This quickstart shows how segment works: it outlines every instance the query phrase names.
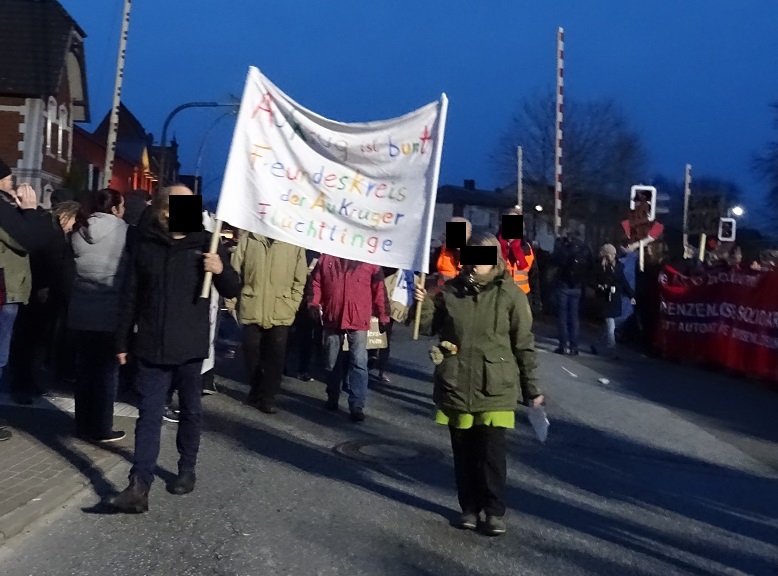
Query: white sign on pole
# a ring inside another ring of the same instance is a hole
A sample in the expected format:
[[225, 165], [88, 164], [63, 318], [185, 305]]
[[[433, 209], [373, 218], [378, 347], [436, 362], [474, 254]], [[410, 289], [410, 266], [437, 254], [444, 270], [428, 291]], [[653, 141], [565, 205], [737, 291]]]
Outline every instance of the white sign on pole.
[[326, 119], [302, 107], [279, 90], [253, 66], [249, 72], [231, 148], [216, 217], [242, 229], [330, 255], [391, 267], [423, 271], [428, 270], [429, 250], [448, 101], [446, 97], [399, 118], [365, 123], [343, 123]]

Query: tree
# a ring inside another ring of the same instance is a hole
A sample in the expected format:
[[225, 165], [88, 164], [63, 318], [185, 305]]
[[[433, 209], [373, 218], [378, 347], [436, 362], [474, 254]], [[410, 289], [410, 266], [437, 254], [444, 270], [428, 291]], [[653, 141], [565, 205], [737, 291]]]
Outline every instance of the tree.
[[[583, 199], [592, 194], [601, 194], [616, 198], [628, 198], [630, 186], [639, 183], [645, 174], [646, 154], [642, 139], [627, 119], [627, 115], [617, 103], [609, 99], [587, 102], [566, 99], [564, 112], [563, 175], [564, 211], [575, 212], [575, 206], [584, 207]], [[553, 91], [529, 97], [521, 103], [509, 126], [500, 138], [493, 159], [501, 176], [516, 181], [516, 148], [521, 145], [524, 151], [524, 173], [527, 180], [542, 185], [552, 185], [554, 181], [554, 170], [556, 103]]]
[[[768, 143], [766, 149], [763, 154], [756, 155], [754, 162], [755, 168], [768, 184], [767, 201], [767, 206], [773, 214], [778, 210], [778, 140], [774, 140]], [[778, 101], [771, 105], [775, 114], [774, 127], [778, 132]], [[770, 224], [773, 230], [778, 231], [778, 225], [775, 218], [770, 218]]]

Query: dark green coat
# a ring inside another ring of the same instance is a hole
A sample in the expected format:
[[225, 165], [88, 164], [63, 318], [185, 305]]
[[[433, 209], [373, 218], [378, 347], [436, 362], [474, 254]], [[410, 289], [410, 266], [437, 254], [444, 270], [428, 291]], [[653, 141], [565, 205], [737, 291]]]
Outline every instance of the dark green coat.
[[532, 315], [527, 297], [514, 283], [508, 274], [502, 274], [476, 294], [468, 293], [461, 275], [447, 282], [435, 297], [428, 296], [422, 306], [420, 331], [428, 335], [439, 335], [441, 341], [450, 341], [459, 347], [456, 355], [447, 355], [441, 364], [436, 367], [434, 375], [434, 401], [440, 409], [469, 413], [514, 410], [518, 400], [525, 401], [539, 394], [536, 384], [537, 359], [532, 331]]

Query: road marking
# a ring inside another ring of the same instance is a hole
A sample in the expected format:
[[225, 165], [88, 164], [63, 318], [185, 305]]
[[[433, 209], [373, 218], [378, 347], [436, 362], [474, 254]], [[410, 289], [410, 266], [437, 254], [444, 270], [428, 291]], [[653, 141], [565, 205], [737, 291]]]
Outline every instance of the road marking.
[[569, 370], [563, 366], [560, 367], [567, 372], [570, 376], [574, 378], [578, 378], [578, 375], [577, 375]]

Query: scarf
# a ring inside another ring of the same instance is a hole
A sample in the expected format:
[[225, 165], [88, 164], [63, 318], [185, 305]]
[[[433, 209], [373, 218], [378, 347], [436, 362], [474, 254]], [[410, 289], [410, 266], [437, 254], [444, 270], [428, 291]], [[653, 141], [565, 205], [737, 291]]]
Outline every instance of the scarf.
[[522, 248], [522, 241], [518, 239], [512, 240], [509, 242], [503, 238], [499, 233], [497, 237], [500, 243], [503, 259], [508, 263], [518, 264], [519, 270], [525, 270], [528, 266], [525, 254]]

